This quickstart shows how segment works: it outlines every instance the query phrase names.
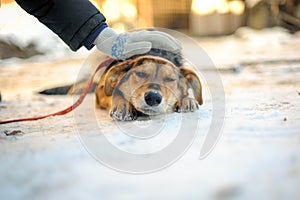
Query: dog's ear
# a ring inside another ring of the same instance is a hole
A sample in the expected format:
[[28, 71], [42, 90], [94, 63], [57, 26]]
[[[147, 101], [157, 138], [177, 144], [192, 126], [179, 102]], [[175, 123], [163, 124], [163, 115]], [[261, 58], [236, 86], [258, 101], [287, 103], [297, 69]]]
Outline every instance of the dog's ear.
[[187, 81], [192, 89], [195, 97], [199, 104], [200, 105], [204, 104], [203, 103], [202, 94], [202, 86], [199, 78], [195, 72], [189, 69], [185, 68], [180, 68], [180, 71], [183, 76]]
[[132, 64], [129, 62], [124, 62], [112, 67], [106, 74], [105, 79], [104, 89], [105, 93], [107, 96], [111, 96], [113, 92], [113, 91], [117, 84], [126, 73], [128, 71], [132, 68]]

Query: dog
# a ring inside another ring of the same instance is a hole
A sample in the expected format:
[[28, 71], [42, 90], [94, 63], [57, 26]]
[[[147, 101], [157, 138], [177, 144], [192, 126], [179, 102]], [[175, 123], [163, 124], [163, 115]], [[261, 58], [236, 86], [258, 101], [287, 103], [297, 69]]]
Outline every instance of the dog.
[[[198, 106], [203, 104], [202, 93], [202, 86], [199, 78], [195, 72], [183, 66], [181, 55], [177, 55], [163, 50], [152, 49], [149, 53], [131, 58], [126, 62], [115, 63], [105, 70], [95, 90], [97, 108], [105, 109], [109, 111], [111, 117], [117, 120], [126, 121], [134, 120], [143, 115], [157, 115], [170, 112], [192, 112], [200, 108]], [[194, 97], [190, 97], [188, 89], [192, 89]]]
[[[180, 53], [177, 54], [163, 50], [156, 49], [152, 49], [146, 54], [140, 55], [136, 55], [124, 61], [116, 60], [107, 67], [100, 77], [100, 81], [96, 83], [95, 90], [96, 101], [95, 104], [97, 108], [106, 109], [110, 114], [113, 119], [121, 121], [130, 121], [135, 120], [141, 116], [159, 115], [172, 112], [193, 112], [199, 109], [199, 105], [203, 105], [202, 92], [202, 87], [200, 79], [194, 71], [184, 66], [182, 57]], [[58, 93], [62, 91], [60, 94], [67, 93], [74, 93], [74, 88], [67, 86], [41, 92], [43, 94]]]

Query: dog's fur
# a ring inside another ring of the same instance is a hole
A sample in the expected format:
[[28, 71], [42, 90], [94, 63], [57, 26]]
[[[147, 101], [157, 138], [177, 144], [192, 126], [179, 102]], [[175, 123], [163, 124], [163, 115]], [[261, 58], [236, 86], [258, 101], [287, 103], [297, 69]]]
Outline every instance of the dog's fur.
[[[203, 104], [202, 95], [202, 88], [201, 83], [196, 73], [189, 69], [183, 67], [181, 56], [164, 51], [155, 49], [150, 51], [147, 55], [141, 56], [136, 56], [126, 61], [119, 63], [113, 63], [103, 74], [96, 88], [96, 107], [110, 111], [110, 116], [115, 119], [125, 121], [134, 120], [140, 115], [156, 115], [168, 112], [192, 112], [198, 109], [198, 105]], [[189, 88], [193, 90], [194, 98], [189, 97]]]
[[[183, 66], [181, 54], [177, 54], [163, 50], [153, 49], [145, 55], [136, 55], [124, 61], [115, 61], [108, 66], [100, 77], [100, 80], [95, 89], [96, 101], [97, 108], [105, 109], [109, 111], [111, 117], [117, 120], [128, 121], [135, 120], [138, 116], [149, 115], [158, 115], [167, 112], [192, 112], [198, 109], [203, 102], [202, 97], [202, 88], [200, 80], [195, 72]], [[61, 87], [43, 91], [42, 94], [51, 94], [74, 93], [78, 93], [83, 87], [83, 83], [75, 88], [70, 86]], [[193, 97], [189, 94], [191, 89], [193, 93]]]

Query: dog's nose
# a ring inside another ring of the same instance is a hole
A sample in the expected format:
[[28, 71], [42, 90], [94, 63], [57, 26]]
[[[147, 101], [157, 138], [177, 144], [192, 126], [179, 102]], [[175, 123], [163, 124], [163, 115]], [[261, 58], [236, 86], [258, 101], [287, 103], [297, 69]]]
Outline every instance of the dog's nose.
[[144, 98], [146, 102], [149, 106], [157, 106], [161, 103], [162, 99], [162, 96], [157, 92], [149, 91], [151, 92], [146, 92], [144, 96]]

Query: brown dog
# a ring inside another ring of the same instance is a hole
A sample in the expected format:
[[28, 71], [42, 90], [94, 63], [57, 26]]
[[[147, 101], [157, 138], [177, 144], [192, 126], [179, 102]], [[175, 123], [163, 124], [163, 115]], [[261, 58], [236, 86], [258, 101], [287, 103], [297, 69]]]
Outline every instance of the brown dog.
[[[183, 66], [181, 54], [176, 54], [162, 50], [153, 49], [145, 55], [140, 55], [134, 56], [124, 61], [115, 61], [108, 66], [100, 77], [100, 81], [95, 85], [96, 103], [97, 108], [105, 109], [109, 111], [111, 117], [117, 120], [128, 121], [135, 120], [138, 116], [157, 115], [169, 112], [192, 112], [198, 109], [203, 102], [202, 97], [202, 88], [200, 80], [195, 72]], [[66, 86], [54, 88], [42, 91], [41, 94], [55, 95], [56, 94], [77, 94], [81, 93], [86, 84], [85, 82], [75, 84], [77, 86]], [[194, 95], [191, 95], [191, 90]]]
[[[177, 66], [170, 61], [161, 57], [148, 55], [144, 55], [117, 64], [112, 66], [104, 72], [96, 88], [96, 106], [110, 111], [110, 116], [117, 120], [127, 121], [134, 120], [141, 115], [158, 115], [167, 112], [192, 112], [198, 109], [198, 103], [200, 106], [203, 102], [202, 97], [202, 87], [199, 79], [195, 72], [182, 66]], [[193, 90], [194, 98], [190, 97], [189, 92], [190, 87]]]

